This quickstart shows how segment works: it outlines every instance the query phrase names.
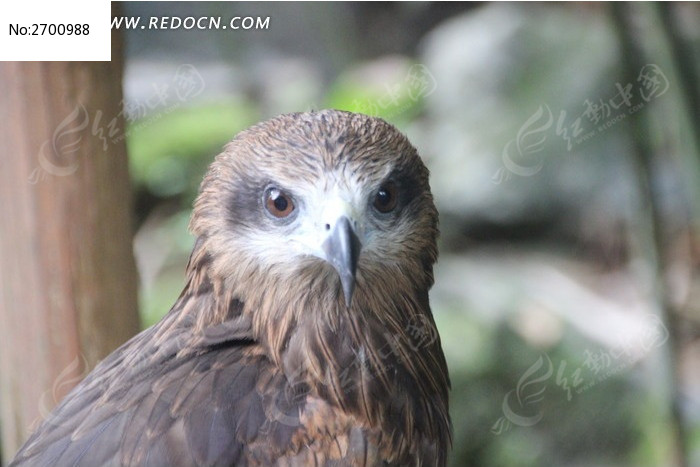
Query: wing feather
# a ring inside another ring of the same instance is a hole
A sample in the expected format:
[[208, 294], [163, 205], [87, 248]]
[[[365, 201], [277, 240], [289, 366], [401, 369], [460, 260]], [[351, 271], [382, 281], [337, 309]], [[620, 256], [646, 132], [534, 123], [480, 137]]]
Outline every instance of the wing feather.
[[[156, 465], [229, 465], [242, 459], [245, 444], [255, 441], [269, 426], [263, 399], [268, 394], [285, 392], [286, 379], [280, 376], [271, 377], [274, 370], [267, 358], [251, 350], [256, 345], [245, 331], [247, 324], [239, 322], [219, 325], [194, 340], [179, 339], [180, 345], [174, 345], [171, 339], [165, 346], [162, 339], [152, 340], [155, 330], [149, 330], [128, 343], [102, 364], [78, 386], [40, 427], [10, 465], [141, 465], [147, 461]], [[289, 444], [291, 435], [276, 437], [276, 442]], [[276, 445], [273, 450], [281, 454], [288, 446]], [[284, 429], [275, 426], [275, 433], [285, 433]], [[136, 363], [131, 367], [121, 367], [127, 362]], [[177, 452], [179, 457], [171, 458]]]

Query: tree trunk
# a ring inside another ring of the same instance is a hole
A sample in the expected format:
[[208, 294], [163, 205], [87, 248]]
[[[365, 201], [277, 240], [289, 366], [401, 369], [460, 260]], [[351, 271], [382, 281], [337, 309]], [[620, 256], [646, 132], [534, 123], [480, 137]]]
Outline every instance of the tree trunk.
[[0, 233], [0, 413], [3, 456], [8, 461], [30, 433], [32, 426], [42, 419], [96, 363], [138, 331], [136, 268], [132, 252], [131, 201], [123, 122], [121, 88], [122, 66], [119, 41], [113, 41], [112, 62], [0, 63]]

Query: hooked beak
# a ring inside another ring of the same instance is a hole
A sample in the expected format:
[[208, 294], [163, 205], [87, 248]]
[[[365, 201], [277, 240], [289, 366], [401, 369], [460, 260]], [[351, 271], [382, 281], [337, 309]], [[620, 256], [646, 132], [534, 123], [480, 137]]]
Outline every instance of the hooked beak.
[[339, 275], [345, 299], [346, 305], [350, 306], [355, 284], [355, 279], [356, 269], [361, 249], [361, 244], [353, 228], [349, 219], [345, 216], [341, 216], [332, 228], [330, 235], [322, 244], [322, 248], [326, 255], [326, 260], [335, 268]]

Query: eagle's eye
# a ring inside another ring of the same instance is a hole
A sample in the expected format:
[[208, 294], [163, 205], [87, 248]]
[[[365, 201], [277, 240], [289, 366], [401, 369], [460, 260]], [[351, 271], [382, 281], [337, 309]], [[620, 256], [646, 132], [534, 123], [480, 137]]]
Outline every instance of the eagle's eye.
[[396, 184], [393, 182], [385, 182], [376, 193], [373, 205], [379, 212], [384, 213], [390, 212], [396, 208], [398, 200], [398, 196]]
[[266, 190], [264, 198], [267, 211], [274, 216], [278, 218], [284, 218], [290, 215], [294, 211], [295, 207], [291, 197], [277, 188], [271, 187]]

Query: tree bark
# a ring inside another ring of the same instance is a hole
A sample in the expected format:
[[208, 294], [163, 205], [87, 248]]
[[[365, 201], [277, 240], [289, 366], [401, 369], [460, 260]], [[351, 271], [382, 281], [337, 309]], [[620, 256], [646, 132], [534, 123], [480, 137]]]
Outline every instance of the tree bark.
[[138, 331], [137, 278], [132, 250], [131, 195], [123, 125], [121, 87], [122, 67], [120, 42], [113, 37], [112, 62], [0, 63], [0, 337], [0, 412], [3, 458], [9, 460], [31, 432], [31, 428], [100, 360]]

